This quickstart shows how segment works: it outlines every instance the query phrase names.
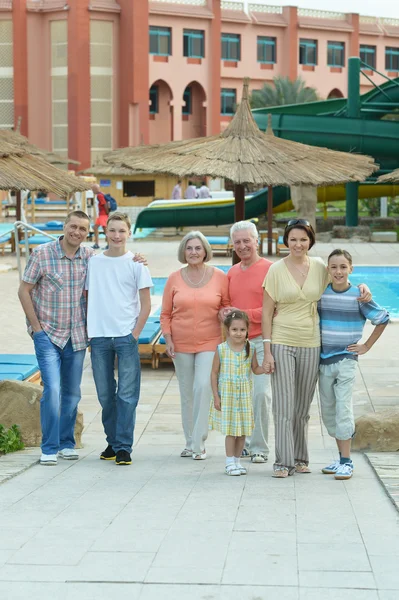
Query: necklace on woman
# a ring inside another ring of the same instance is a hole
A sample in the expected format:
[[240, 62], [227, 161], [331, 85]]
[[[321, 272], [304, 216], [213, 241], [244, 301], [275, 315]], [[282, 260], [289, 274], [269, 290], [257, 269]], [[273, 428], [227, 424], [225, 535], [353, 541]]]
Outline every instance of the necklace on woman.
[[[304, 272], [298, 267], [296, 266], [294, 262], [290, 261], [290, 263], [302, 276], [303, 277], [307, 277], [308, 271]], [[307, 270], [309, 267], [309, 261], [307, 261], [306, 264]]]
[[205, 264], [203, 271], [203, 274], [199, 282], [196, 283], [191, 281], [188, 275], [188, 266], [185, 271], [185, 275], [187, 280], [192, 286], [197, 287], [202, 283], [205, 277], [205, 272], [206, 274], [207, 268]]

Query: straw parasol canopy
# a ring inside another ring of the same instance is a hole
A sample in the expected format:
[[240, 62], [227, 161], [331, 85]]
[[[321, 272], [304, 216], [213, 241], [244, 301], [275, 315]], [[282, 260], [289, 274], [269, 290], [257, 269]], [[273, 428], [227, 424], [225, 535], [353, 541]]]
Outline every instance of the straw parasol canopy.
[[396, 169], [390, 173], [383, 175], [378, 178], [377, 183], [399, 183], [399, 169]]
[[239, 185], [250, 183], [266, 186], [284, 185], [288, 186], [302, 184], [316, 186], [362, 181], [378, 168], [371, 157], [315, 147], [275, 137], [271, 128], [271, 118], [266, 134], [259, 129], [252, 115], [248, 99], [248, 87], [249, 79], [244, 79], [242, 100], [233, 119], [224, 132], [216, 136], [198, 138], [161, 145], [126, 148], [114, 151], [104, 156], [106, 161], [144, 172], [166, 173], [182, 177], [198, 176], [221, 177], [226, 178]]
[[46, 160], [51, 164], [59, 164], [64, 165], [69, 164], [78, 165], [81, 163], [68, 157], [64, 157], [54, 152], [42, 150], [35, 145], [30, 143], [28, 139], [17, 131], [7, 130], [0, 130], [0, 144], [3, 142], [7, 142], [13, 145], [20, 147], [28, 153], [31, 154], [40, 156]]
[[138, 174], [134, 170], [124, 167], [107, 163], [100, 163], [91, 167], [78, 172], [79, 174], [86, 175], [103, 175], [128, 176]]
[[75, 176], [71, 175], [47, 162], [42, 156], [30, 154], [20, 145], [16, 144], [14, 139], [3, 136], [4, 131], [0, 131], [0, 189], [5, 190], [11, 190], [50, 191], [57, 194], [61, 197], [66, 197], [73, 192], [89, 190], [91, 186]]

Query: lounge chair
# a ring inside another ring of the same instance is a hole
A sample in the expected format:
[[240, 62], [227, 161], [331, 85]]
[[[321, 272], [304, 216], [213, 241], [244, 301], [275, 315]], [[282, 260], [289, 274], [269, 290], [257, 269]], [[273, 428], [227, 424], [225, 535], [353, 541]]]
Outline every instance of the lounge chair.
[[155, 368], [158, 368], [160, 362], [173, 363], [172, 359], [166, 354], [166, 344], [164, 336], [161, 334], [154, 344], [154, 352]]
[[3, 256], [4, 256], [5, 248], [9, 246], [12, 251], [13, 247], [13, 242], [12, 235], [13, 234], [10, 233], [0, 236], [0, 251]]
[[159, 318], [151, 316], [148, 319], [141, 333], [138, 341], [140, 360], [143, 363], [150, 363], [154, 369], [157, 368], [155, 358], [154, 346], [156, 341], [159, 337], [161, 331]]
[[206, 238], [211, 247], [213, 252], [222, 252], [226, 253], [226, 256], [231, 256], [233, 251], [233, 246], [228, 236], [206, 236]]
[[12, 380], [27, 381], [33, 383], [41, 383], [41, 377], [37, 360], [35, 355], [24, 355], [0, 354], [0, 380]]
[[280, 236], [277, 241], [276, 250], [276, 254], [279, 255], [285, 254], [289, 253], [289, 250], [285, 245], [283, 241], [283, 236]]

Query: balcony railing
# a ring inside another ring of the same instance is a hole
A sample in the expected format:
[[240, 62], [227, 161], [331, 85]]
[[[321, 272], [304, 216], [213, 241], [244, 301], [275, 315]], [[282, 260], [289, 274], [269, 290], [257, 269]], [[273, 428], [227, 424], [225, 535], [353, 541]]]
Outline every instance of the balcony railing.
[[337, 20], [341, 20], [346, 21], [346, 14], [338, 12], [313, 9], [299, 8], [298, 11], [298, 16], [300, 16], [320, 19]]

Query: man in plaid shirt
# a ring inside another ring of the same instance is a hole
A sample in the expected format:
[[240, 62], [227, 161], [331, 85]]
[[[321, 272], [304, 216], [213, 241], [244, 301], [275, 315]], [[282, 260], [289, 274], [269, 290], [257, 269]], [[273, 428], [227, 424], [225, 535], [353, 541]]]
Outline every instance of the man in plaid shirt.
[[84, 292], [88, 261], [94, 252], [90, 248], [81, 247], [89, 232], [90, 222], [88, 217], [83, 211], [74, 211], [67, 216], [64, 226], [64, 235], [57, 240], [39, 246], [30, 256], [19, 290], [18, 295], [27, 318], [28, 330], [33, 339], [44, 388], [40, 406], [42, 437], [42, 454], [40, 463], [46, 465], [57, 465], [57, 455], [63, 459], [74, 460], [78, 459], [78, 454], [75, 448], [74, 429], [77, 412], [77, 406], [81, 397], [80, 389], [85, 353], [87, 345], [86, 322], [86, 302]]

